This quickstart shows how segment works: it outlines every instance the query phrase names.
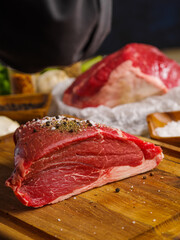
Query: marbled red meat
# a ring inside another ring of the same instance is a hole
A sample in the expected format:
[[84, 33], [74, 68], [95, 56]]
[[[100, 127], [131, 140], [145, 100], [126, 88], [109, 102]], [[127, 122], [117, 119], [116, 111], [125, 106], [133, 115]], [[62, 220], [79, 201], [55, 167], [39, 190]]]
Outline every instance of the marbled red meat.
[[65, 92], [63, 98], [64, 103], [78, 108], [93, 107], [104, 105], [109, 107], [113, 107], [120, 104], [128, 103], [138, 101], [153, 95], [158, 95], [166, 93], [169, 89], [180, 85], [180, 65], [167, 57], [159, 50], [157, 48], [150, 45], [131, 43], [118, 51], [106, 57], [101, 61], [96, 64], [86, 72], [79, 76]]
[[85, 191], [105, 184], [114, 181], [122, 179], [151, 170], [159, 164], [163, 157], [161, 148], [149, 143], [143, 141], [136, 137], [116, 129], [84, 120], [79, 120], [72, 118], [67, 118], [62, 115], [57, 117], [47, 117], [40, 120], [34, 120], [25, 124], [20, 126], [16, 131], [14, 135], [15, 147], [15, 169], [10, 178], [6, 181], [6, 185], [12, 188], [18, 199], [26, 206], [39, 207], [49, 204], [58, 202]]

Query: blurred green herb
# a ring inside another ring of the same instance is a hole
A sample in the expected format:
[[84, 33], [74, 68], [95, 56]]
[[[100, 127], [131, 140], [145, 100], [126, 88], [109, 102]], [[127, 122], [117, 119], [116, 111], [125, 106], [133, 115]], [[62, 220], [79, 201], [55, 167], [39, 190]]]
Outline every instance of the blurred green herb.
[[95, 64], [103, 59], [103, 56], [99, 56], [101, 55], [97, 56], [89, 60], [84, 61], [81, 66], [81, 71], [82, 73], [86, 71]]
[[39, 73], [42, 74], [46, 72], [52, 70], [56, 70], [61, 68], [58, 67], [49, 67], [44, 69]]
[[0, 65], [0, 95], [3, 95], [10, 94], [10, 83], [8, 75], [8, 71], [6, 67], [1, 64]]

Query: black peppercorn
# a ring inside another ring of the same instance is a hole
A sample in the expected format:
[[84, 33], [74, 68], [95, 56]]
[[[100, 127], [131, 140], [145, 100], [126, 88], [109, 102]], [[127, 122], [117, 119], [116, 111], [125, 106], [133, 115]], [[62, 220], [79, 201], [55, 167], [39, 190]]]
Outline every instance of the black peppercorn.
[[50, 126], [50, 121], [47, 121], [46, 124], [46, 126]]
[[88, 119], [86, 122], [88, 125], [88, 126], [92, 126], [92, 125]]
[[120, 190], [120, 188], [116, 188], [115, 191], [115, 192], [119, 192]]
[[33, 133], [37, 132], [37, 130], [35, 129], [33, 129]]

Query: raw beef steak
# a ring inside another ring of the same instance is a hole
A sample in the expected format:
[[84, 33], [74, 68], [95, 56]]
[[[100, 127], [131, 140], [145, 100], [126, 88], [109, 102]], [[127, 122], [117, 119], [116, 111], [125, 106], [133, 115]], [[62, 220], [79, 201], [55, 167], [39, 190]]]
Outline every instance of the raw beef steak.
[[64, 103], [79, 108], [92, 107], [96, 107], [100, 105], [104, 105], [109, 107], [113, 107], [120, 104], [128, 103], [138, 101], [153, 95], [158, 95], [166, 93], [169, 89], [180, 85], [180, 66], [174, 61], [168, 58], [156, 48], [152, 46], [143, 44], [132, 43], [127, 45], [120, 50], [106, 57], [101, 61], [96, 64], [86, 72], [78, 77], [73, 83], [65, 92], [63, 98]]
[[15, 150], [15, 169], [10, 178], [6, 181], [6, 185], [12, 188], [18, 199], [26, 206], [38, 207], [63, 200], [92, 188], [100, 186], [110, 182], [122, 179], [151, 170], [159, 164], [163, 157], [161, 148], [149, 143], [143, 141], [122, 131], [88, 121], [84, 120], [79, 120], [72, 118], [67, 118], [63, 116], [47, 117], [40, 120], [34, 120], [23, 125], [17, 129], [14, 135], [14, 140], [16, 145]]

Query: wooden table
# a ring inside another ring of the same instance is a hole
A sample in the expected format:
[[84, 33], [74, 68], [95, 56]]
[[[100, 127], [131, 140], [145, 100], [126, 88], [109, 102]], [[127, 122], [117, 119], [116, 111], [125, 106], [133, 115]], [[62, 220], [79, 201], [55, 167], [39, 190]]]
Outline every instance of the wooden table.
[[[5, 187], [4, 182], [11, 174], [13, 167], [13, 155], [14, 145], [12, 139], [12, 134], [0, 140], [0, 239], [25, 240], [34, 239], [38, 240], [41, 239], [84, 240], [103, 239], [107, 240], [132, 239], [151, 239], [155, 240], [164, 239], [180, 239], [180, 148], [150, 140], [146, 140], [156, 143], [162, 147], [165, 155], [164, 161], [155, 169], [150, 172], [154, 174], [147, 173], [106, 185], [86, 192], [77, 196], [53, 205], [49, 205], [38, 209], [34, 209], [23, 206], [16, 198], [10, 188]], [[120, 188], [120, 192], [115, 192], [115, 188]]]

